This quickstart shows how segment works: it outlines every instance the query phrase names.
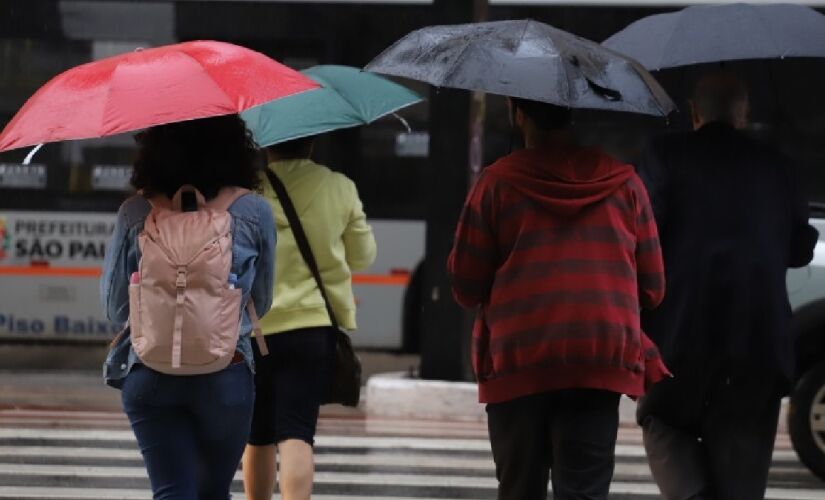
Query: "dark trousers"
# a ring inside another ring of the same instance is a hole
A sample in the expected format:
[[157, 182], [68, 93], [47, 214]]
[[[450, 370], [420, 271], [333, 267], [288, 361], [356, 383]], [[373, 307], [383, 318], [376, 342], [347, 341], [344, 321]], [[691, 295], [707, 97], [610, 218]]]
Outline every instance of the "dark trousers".
[[329, 327], [313, 327], [278, 333], [264, 336], [270, 354], [261, 357], [257, 344], [253, 343], [256, 366], [255, 383], [255, 402], [249, 444], [259, 446], [276, 444], [289, 439], [299, 439], [313, 446], [320, 407], [327, 393], [333, 365], [335, 341]]
[[614, 470], [614, 457], [619, 418], [618, 414], [619, 394], [606, 391], [583, 389], [550, 392], [519, 398], [511, 401], [487, 405], [489, 432], [499, 485], [498, 500], [547, 500], [548, 482], [552, 477], [553, 499], [558, 500], [601, 500], [607, 497]]
[[659, 383], [639, 402], [638, 415], [642, 425], [645, 448], [653, 476], [666, 500], [756, 500], [764, 498], [768, 473], [771, 462], [780, 408], [779, 378], [754, 370], [715, 373], [704, 366], [678, 372], [676, 378]]
[[245, 363], [236, 363], [219, 372], [205, 375], [185, 376], [173, 376], [162, 374], [138, 364], [127, 377], [122, 388], [122, 398], [124, 409], [130, 421], [147, 468], [155, 500], [228, 500], [230, 486], [239, 464], [250, 428], [254, 393], [252, 374]]

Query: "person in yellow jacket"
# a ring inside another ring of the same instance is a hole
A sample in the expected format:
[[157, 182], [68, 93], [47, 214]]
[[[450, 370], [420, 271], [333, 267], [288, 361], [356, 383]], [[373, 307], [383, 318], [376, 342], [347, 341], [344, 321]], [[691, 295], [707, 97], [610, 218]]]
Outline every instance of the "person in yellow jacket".
[[[279, 488], [283, 500], [302, 500], [310, 498], [314, 472], [313, 443], [320, 406], [329, 383], [335, 342], [330, 332], [331, 323], [318, 287], [301, 255], [283, 210], [271, 185], [263, 173], [263, 195], [272, 207], [277, 229], [275, 280], [272, 308], [260, 321], [270, 355], [261, 357], [255, 345], [256, 393], [250, 436], [243, 460], [244, 487], [249, 500], [271, 500], [276, 480], [276, 454], [280, 453]], [[352, 272], [367, 268], [376, 258], [376, 245], [354, 183], [346, 177], [312, 161], [312, 137], [284, 143], [267, 148], [268, 166], [283, 182], [298, 213], [320, 270], [323, 282], [340, 326], [348, 330], [356, 329], [355, 304], [352, 288]]]

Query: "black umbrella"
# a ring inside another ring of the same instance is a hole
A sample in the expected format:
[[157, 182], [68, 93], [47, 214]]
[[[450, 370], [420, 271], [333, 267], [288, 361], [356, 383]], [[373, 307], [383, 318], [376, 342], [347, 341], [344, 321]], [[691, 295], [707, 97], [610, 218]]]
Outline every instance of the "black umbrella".
[[751, 5], [747, 4], [727, 4], [689, 7], [676, 12], [649, 16], [636, 21], [604, 41], [602, 45], [633, 57], [648, 69], [653, 70], [703, 63], [750, 59], [770, 59], [790, 57], [825, 57], [825, 16], [808, 7], [790, 4]]
[[365, 70], [423, 81], [437, 86], [479, 91], [546, 102], [567, 107], [610, 110], [664, 116], [676, 107], [654, 78], [637, 62], [590, 41], [545, 24], [530, 20], [521, 20], [428, 27], [410, 33], [391, 46], [366, 66]]

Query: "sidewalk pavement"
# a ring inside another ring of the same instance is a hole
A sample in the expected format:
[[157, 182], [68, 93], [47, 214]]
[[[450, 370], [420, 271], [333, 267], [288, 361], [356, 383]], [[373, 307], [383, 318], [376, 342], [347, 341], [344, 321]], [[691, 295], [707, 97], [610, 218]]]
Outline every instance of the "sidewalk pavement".
[[121, 411], [120, 392], [105, 385], [100, 372], [88, 370], [54, 370], [50, 371], [2, 370], [0, 374], [0, 408], [39, 408]]
[[[106, 356], [107, 346], [102, 344], [71, 344], [67, 345], [0, 345], [0, 408], [40, 408], [121, 411], [120, 391], [104, 385], [101, 373], [103, 360]], [[418, 356], [390, 354], [375, 352], [359, 352], [363, 366], [363, 374], [366, 379], [377, 373], [401, 371], [413, 371], [418, 362]]]
[[[391, 372], [370, 377], [362, 394], [361, 411], [368, 416], [429, 420], [479, 422], [485, 421], [486, 417], [483, 405], [478, 403], [475, 383], [431, 381], [410, 378], [405, 372]], [[100, 373], [89, 370], [33, 371], [28, 370], [0, 371], [0, 408], [45, 408], [66, 410], [75, 408], [96, 411], [121, 411], [120, 392], [104, 384]], [[622, 405], [622, 423], [632, 423], [635, 405], [625, 398]]]

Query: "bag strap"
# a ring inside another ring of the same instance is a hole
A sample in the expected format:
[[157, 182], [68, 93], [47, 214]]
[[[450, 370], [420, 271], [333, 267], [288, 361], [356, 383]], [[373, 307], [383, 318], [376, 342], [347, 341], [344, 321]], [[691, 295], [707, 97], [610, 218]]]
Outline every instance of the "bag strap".
[[[206, 206], [217, 210], [228, 211], [230, 206], [237, 200], [251, 191], [247, 189], [238, 187], [227, 187], [222, 189], [216, 197], [206, 203]], [[251, 294], [246, 305], [247, 312], [253, 327], [252, 335], [255, 339], [259, 349], [260, 354], [266, 357], [269, 353], [262, 331], [260, 321], [255, 309]]]
[[336, 331], [340, 328], [330, 301], [325, 290], [318, 266], [305, 232], [293, 203], [284, 185], [274, 172], [273, 173], [268, 167], [265, 171], [270, 183], [278, 197], [295, 238], [298, 247], [303, 258], [310, 270], [317, 284], [325, 304], [332, 326]]
[[232, 204], [237, 200], [250, 192], [248, 189], [237, 187], [228, 187], [221, 189], [216, 197], [206, 202], [205, 206], [216, 210], [227, 211]]
[[184, 185], [176, 192], [174, 196], [170, 199], [163, 195], [158, 195], [146, 199], [153, 208], [164, 208], [180, 212], [182, 193], [186, 191], [194, 192], [196, 197], [198, 208], [207, 207], [218, 210], [227, 211], [236, 200], [250, 192], [249, 189], [238, 187], [226, 187], [221, 189], [216, 197], [208, 201], [202, 195], [197, 189], [190, 185]]
[[262, 329], [259, 318], [256, 312], [251, 295], [246, 306], [247, 312], [253, 326], [253, 335], [255, 338], [261, 355], [265, 356], [269, 354], [268, 348], [263, 336]]
[[193, 193], [195, 197], [197, 208], [199, 209], [206, 205], [206, 200], [202, 193], [193, 186], [188, 184], [180, 187], [171, 200], [172, 206], [174, 211], [179, 212], [183, 211], [182, 208], [182, 198], [184, 193]]
[[176, 271], [176, 279], [175, 283], [176, 291], [176, 301], [173, 327], [172, 346], [172, 368], [180, 368], [181, 364], [182, 350], [183, 307], [185, 303], [185, 294], [187, 282], [187, 270], [186, 266], [179, 266]]

